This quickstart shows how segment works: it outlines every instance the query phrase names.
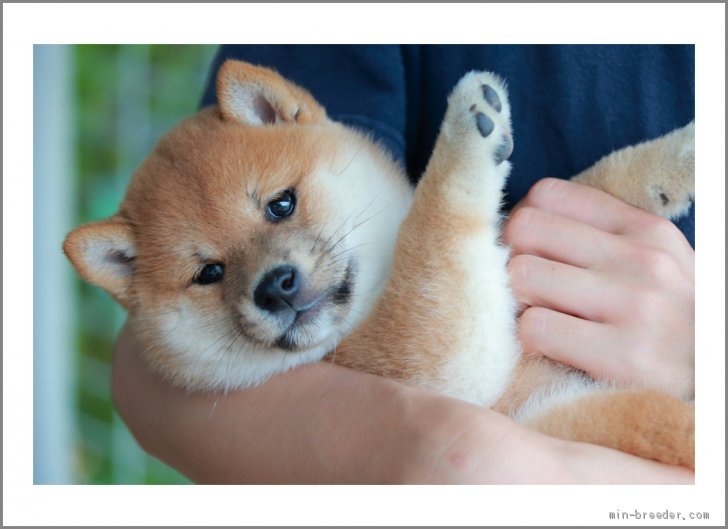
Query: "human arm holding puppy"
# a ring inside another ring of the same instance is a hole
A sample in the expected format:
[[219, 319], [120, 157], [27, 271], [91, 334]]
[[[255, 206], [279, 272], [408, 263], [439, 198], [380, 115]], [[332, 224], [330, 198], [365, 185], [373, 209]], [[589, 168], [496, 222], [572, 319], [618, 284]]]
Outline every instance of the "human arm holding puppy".
[[338, 366], [323, 363], [307, 365], [277, 376], [260, 387], [223, 394], [187, 393], [166, 383], [148, 369], [140, 357], [141, 347], [131, 331], [125, 327], [116, 346], [112, 375], [112, 392], [115, 406], [143, 448], [198, 483], [296, 484], [389, 483], [554, 483], [691, 483], [694, 475], [685, 469], [666, 466], [598, 446], [563, 441], [529, 430], [494, 412], [458, 400]]

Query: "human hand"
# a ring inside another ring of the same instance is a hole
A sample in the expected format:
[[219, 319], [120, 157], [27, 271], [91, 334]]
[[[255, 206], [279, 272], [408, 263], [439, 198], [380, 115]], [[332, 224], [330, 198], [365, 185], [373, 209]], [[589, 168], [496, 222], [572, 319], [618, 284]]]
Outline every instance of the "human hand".
[[681, 398], [694, 398], [694, 252], [682, 234], [671, 222], [626, 204], [599, 190], [565, 180], [545, 179], [536, 183], [511, 214], [505, 227], [504, 240], [512, 249], [509, 271], [515, 296], [524, 309], [518, 320], [519, 335], [525, 354], [542, 354], [585, 371], [595, 378], [641, 385], [665, 391]]
[[693, 483], [693, 474], [685, 469], [666, 466], [606, 448], [556, 439], [534, 432], [493, 411], [382, 378], [327, 364], [307, 365], [277, 376], [258, 388], [221, 394], [189, 393], [171, 386], [150, 371], [139, 356], [141, 347], [127, 327], [122, 332], [115, 348], [112, 376], [112, 392], [115, 406], [143, 448], [197, 482], [209, 483], [675, 483]]

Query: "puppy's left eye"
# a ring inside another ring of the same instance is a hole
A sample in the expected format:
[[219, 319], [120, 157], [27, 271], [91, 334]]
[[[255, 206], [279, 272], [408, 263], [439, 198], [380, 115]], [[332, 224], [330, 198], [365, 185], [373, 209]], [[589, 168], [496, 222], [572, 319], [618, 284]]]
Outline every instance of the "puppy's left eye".
[[296, 203], [296, 198], [293, 190], [289, 189], [281, 192], [268, 203], [265, 209], [268, 219], [274, 222], [281, 220], [292, 215], [295, 209]]

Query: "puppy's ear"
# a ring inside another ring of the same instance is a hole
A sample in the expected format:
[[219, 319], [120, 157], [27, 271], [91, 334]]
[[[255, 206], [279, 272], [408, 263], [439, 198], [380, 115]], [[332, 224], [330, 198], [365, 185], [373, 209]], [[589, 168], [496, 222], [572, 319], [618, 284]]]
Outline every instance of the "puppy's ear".
[[288, 81], [272, 70], [235, 60], [227, 60], [221, 67], [218, 73], [216, 86], [219, 105], [224, 119], [252, 126], [258, 126], [285, 123], [310, 123], [321, 122], [327, 119], [326, 112], [307, 91]]
[[130, 225], [122, 219], [116, 216], [105, 220], [80, 226], [68, 235], [63, 246], [64, 252], [83, 279], [106, 290], [125, 308], [129, 308], [129, 289], [134, 273], [135, 246]]

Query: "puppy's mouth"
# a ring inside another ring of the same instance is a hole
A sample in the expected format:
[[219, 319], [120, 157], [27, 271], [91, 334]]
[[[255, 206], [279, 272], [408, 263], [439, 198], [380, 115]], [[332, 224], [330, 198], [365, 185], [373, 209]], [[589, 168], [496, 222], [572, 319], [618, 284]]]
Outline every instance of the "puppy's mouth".
[[[330, 338], [335, 328], [333, 324], [342, 319], [344, 315], [336, 315], [338, 307], [345, 306], [351, 299], [355, 275], [353, 263], [349, 262], [343, 279], [331, 288], [320, 295], [310, 302], [300, 307], [290, 306], [296, 312], [292, 321], [274, 343], [277, 347], [286, 351], [294, 352], [316, 346]], [[327, 308], [332, 309], [334, 321], [329, 324], [321, 323], [322, 315]]]
[[293, 320], [288, 329], [303, 325], [314, 320], [321, 312], [326, 304], [327, 298], [326, 294], [322, 294], [311, 302], [301, 307], [291, 306], [291, 308], [296, 312]]

